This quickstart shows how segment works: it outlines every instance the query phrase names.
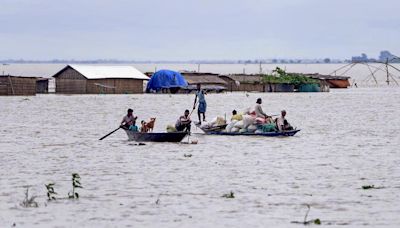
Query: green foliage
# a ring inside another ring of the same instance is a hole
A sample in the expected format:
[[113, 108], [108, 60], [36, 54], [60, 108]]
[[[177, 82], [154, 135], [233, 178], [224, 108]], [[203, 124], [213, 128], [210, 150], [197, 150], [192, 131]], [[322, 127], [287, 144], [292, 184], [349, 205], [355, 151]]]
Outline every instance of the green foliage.
[[53, 196], [57, 194], [54, 189], [54, 185], [55, 185], [54, 183], [50, 183], [46, 185], [45, 184], [47, 191], [47, 196], [49, 201], [54, 200], [56, 200], [56, 198], [57, 197]]
[[75, 191], [76, 188], [83, 188], [80, 182], [80, 177], [78, 173], [73, 173], [72, 176], [72, 192], [70, 192], [68, 193], [68, 197], [71, 199], [77, 199], [79, 198], [79, 194], [76, 192]]
[[227, 198], [235, 198], [234, 193], [231, 191], [230, 193], [224, 194], [223, 193], [222, 197]]
[[57, 198], [54, 196], [58, 194], [54, 191], [54, 187], [55, 183], [50, 183], [45, 185], [45, 186], [47, 190], [47, 196], [49, 201], [55, 200], [58, 199], [77, 199], [79, 198], [79, 194], [76, 192], [76, 188], [83, 188], [80, 182], [80, 177], [78, 173], [73, 173], [72, 176], [72, 191], [68, 192], [68, 198]]
[[314, 79], [308, 77], [302, 74], [296, 73], [287, 73], [282, 69], [278, 67], [276, 67], [276, 69], [272, 72], [276, 74], [268, 75], [264, 75], [262, 79], [263, 83], [280, 84], [292, 84], [296, 85], [307, 84], [313, 84], [318, 83], [318, 81]]

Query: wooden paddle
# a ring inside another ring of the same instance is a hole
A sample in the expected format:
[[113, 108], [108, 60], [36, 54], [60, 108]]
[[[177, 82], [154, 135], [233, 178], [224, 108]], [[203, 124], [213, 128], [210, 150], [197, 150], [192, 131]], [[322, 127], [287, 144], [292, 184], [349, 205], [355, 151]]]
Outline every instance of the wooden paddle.
[[119, 127], [106, 135], [99, 139], [100, 140], [102, 140], [115, 132], [121, 128], [121, 126]]

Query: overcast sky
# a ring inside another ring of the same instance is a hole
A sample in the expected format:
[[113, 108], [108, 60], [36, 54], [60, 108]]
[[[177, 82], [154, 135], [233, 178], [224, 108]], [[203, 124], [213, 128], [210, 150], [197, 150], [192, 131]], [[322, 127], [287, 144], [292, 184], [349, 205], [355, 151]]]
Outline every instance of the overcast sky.
[[0, 0], [0, 59], [17, 58], [44, 60], [57, 58], [82, 60], [99, 58], [129, 60], [202, 60], [280, 58], [320, 58], [324, 57], [347, 58], [364, 52], [373, 57], [377, 57], [380, 50], [389, 50], [395, 54], [400, 55], [400, 0], [369, 1], [365, 0], [189, 0], [47, 0]]

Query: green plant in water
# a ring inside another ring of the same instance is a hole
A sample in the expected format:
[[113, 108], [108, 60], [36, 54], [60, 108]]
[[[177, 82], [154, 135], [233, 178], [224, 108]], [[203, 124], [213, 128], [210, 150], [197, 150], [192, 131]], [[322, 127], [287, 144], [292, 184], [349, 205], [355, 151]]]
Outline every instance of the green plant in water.
[[25, 198], [21, 204], [21, 206], [26, 207], [38, 207], [38, 203], [35, 200], [35, 198], [38, 196], [33, 196], [29, 197], [29, 187], [26, 187]]
[[276, 67], [276, 69], [272, 72], [276, 74], [274, 75], [264, 75], [262, 79], [263, 83], [270, 83], [275, 84], [273, 83], [286, 84], [292, 84], [296, 85], [307, 84], [314, 84], [318, 83], [318, 81], [314, 79], [308, 77], [302, 74], [298, 73], [287, 73], [282, 69], [278, 67]]
[[224, 194], [223, 193], [222, 197], [227, 198], [235, 198], [234, 193], [231, 191], [230, 193]]
[[47, 190], [47, 196], [49, 201], [53, 200], [57, 200], [56, 199], [55, 195], [57, 194], [54, 190], [54, 185], [56, 184], [52, 183], [48, 183], [50, 184], [45, 185]]
[[80, 182], [80, 177], [78, 173], [73, 173], [72, 176], [72, 192], [70, 192], [68, 193], [68, 197], [71, 199], [77, 199], [79, 198], [79, 194], [76, 192], [75, 191], [76, 188], [83, 188]]
[[365, 185], [361, 187], [363, 188], [361, 189], [367, 190], [368, 189], [372, 189], [376, 187], [373, 185]]

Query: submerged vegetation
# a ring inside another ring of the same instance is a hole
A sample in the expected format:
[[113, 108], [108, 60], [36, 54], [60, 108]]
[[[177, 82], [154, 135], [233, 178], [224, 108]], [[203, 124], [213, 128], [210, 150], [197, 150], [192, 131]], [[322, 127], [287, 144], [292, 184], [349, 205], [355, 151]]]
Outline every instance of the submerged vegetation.
[[308, 209], [306, 213], [303, 221], [302, 222], [298, 221], [292, 221], [291, 223], [307, 225], [312, 224], [321, 225], [321, 220], [318, 218], [310, 220], [307, 220], [308, 215], [311, 209], [310, 205], [308, 204], [306, 204], [306, 205]]
[[227, 198], [235, 198], [234, 193], [231, 191], [230, 193], [224, 194], [223, 193], [222, 197]]
[[385, 187], [380, 186], [382, 187], [377, 187], [374, 185], [363, 185], [362, 188], [363, 190], [374, 189], [381, 189]]
[[47, 191], [47, 196], [49, 201], [53, 200], [57, 200], [56, 199], [55, 195], [57, 194], [54, 189], [54, 185], [55, 185], [54, 183], [50, 183], [46, 185], [45, 184]]
[[296, 73], [288, 73], [284, 70], [278, 67], [277, 66], [275, 70], [273, 70], [273, 74], [263, 76], [262, 81], [265, 83], [269, 83], [276, 84], [274, 83], [287, 84], [299, 85], [306, 84], [316, 84], [319, 82], [316, 80], [308, 77], [302, 74]]
[[26, 187], [25, 195], [25, 199], [22, 201], [21, 206], [28, 208], [29, 207], [38, 207], [38, 203], [35, 200], [35, 198], [38, 196], [30, 196], [29, 198], [29, 187]]
[[60, 199], [77, 199], [79, 198], [79, 194], [76, 192], [76, 188], [83, 188], [80, 182], [80, 177], [78, 173], [73, 173], [72, 176], [72, 191], [68, 192], [68, 197], [66, 198], [56, 198], [57, 192], [55, 192], [54, 187], [55, 183], [50, 183], [45, 185], [47, 192], [48, 201], [50, 201]]
[[68, 197], [73, 199], [78, 198], [79, 198], [79, 194], [76, 192], [75, 191], [76, 188], [82, 188], [80, 181], [80, 177], [78, 173], [73, 173], [72, 176], [72, 192], [70, 192], [68, 193]]

